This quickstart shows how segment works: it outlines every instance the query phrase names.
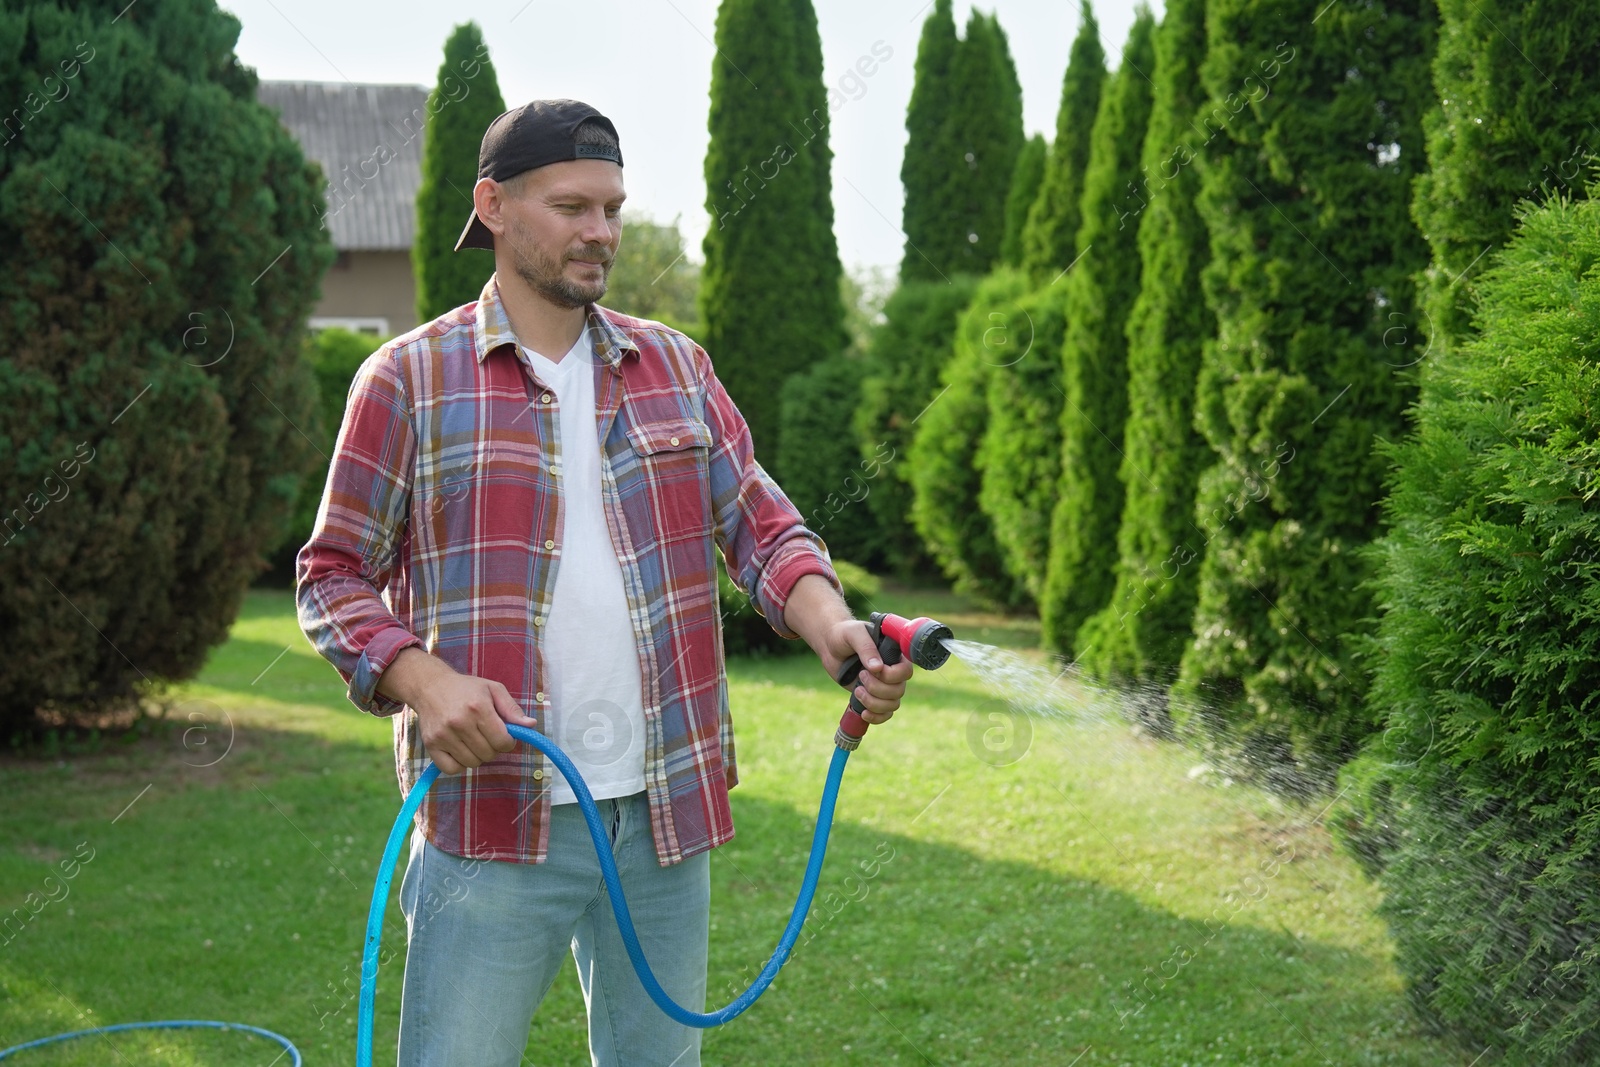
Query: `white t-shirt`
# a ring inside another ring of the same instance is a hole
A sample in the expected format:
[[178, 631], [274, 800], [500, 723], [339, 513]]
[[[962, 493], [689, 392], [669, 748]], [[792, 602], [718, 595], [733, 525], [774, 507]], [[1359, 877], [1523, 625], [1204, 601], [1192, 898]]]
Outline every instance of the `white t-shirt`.
[[[557, 471], [564, 505], [552, 605], [542, 632], [548, 705], [530, 712], [541, 720], [539, 726], [574, 761], [596, 800], [626, 796], [644, 790], [645, 721], [637, 641], [630, 621], [622, 574], [602, 510], [601, 467], [594, 394], [594, 354], [587, 329], [558, 363], [524, 346], [539, 379], [554, 393], [560, 452]], [[552, 803], [574, 803], [577, 798], [559, 771], [550, 768]]]

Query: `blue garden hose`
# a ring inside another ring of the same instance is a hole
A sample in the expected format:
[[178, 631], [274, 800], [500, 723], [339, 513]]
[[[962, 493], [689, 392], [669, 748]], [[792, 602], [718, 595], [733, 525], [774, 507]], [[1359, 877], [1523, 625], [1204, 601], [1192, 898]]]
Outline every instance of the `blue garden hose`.
[[[764, 993], [789, 957], [811, 905], [823, 865], [839, 788], [850, 749], [842, 746], [835, 749], [824, 786], [810, 854], [797, 901], [775, 951], [750, 987], [725, 1007], [709, 1013], [692, 1012], [673, 1001], [655, 977], [641, 947], [623, 894], [608, 835], [589, 789], [571, 760], [543, 733], [519, 725], [507, 724], [508, 733], [544, 753], [556, 765], [575, 793], [592, 838], [620, 934], [640, 983], [657, 1006], [673, 1020], [700, 1029], [721, 1025], [743, 1013]], [[382, 921], [401, 844], [425, 795], [441, 772], [431, 762], [405, 799], [386, 843], [370, 906], [363, 957], [357, 1037], [357, 1066], [370, 1067], [372, 1060], [373, 1015]], [[288, 1067], [302, 1067], [301, 1054], [285, 1036], [249, 1025], [208, 1021], [174, 1020], [154, 1022], [126, 1023], [59, 1034], [0, 1050], [0, 1060], [29, 1049], [72, 1039], [138, 1029], [177, 1029], [200, 1028], [241, 1031], [268, 1038], [283, 1046], [292, 1059]]]
[[[641, 948], [621, 886], [608, 835], [589, 789], [571, 760], [545, 735], [530, 728], [507, 723], [508, 733], [544, 753], [558, 768], [575, 793], [592, 838], [619, 931], [636, 974], [651, 999], [669, 1018], [694, 1028], [708, 1028], [728, 1022], [748, 1009], [770, 985], [792, 951], [810, 907], [823, 865], [839, 788], [850, 751], [843, 746], [835, 749], [824, 786], [810, 854], [797, 901], [775, 951], [750, 987], [725, 1007], [709, 1013], [694, 1012], [676, 1003], [658, 983]], [[370, 1067], [372, 1060], [373, 1014], [382, 920], [401, 843], [425, 794], [440, 774], [436, 765], [430, 763], [406, 797], [392, 829], [383, 854], [369, 912], [362, 967], [357, 1040], [357, 1067]]]
[[169, 1021], [125, 1023], [75, 1031], [46, 1037], [0, 1050], [0, 1060], [22, 1051], [82, 1037], [97, 1036], [124, 1031], [146, 1029], [214, 1029], [226, 1031], [240, 1031], [271, 1039], [283, 1047], [291, 1057], [290, 1067], [302, 1067], [302, 1057], [297, 1048], [285, 1037], [269, 1030], [243, 1024], [193, 1020], [173, 1020]]

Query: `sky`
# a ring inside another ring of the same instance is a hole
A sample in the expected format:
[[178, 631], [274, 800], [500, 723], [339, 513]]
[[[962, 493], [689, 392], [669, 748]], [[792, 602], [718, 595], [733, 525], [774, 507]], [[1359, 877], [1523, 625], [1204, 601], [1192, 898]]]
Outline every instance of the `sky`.
[[[264, 79], [433, 85], [441, 61], [443, 45], [453, 26], [471, 20], [482, 28], [508, 107], [543, 96], [584, 99], [614, 121], [623, 146], [629, 211], [663, 220], [678, 219], [696, 259], [708, 223], [703, 176], [716, 0], [466, 0], [448, 5], [412, 0], [367, 5], [340, 0], [218, 0], [242, 25], [236, 53]], [[871, 77], [843, 85], [848, 101], [833, 113], [833, 202], [841, 259], [850, 270], [896, 267], [902, 254], [900, 166], [918, 37], [931, 0], [814, 0], [822, 39], [825, 83], [836, 87], [862, 56], [888, 54]], [[995, 0], [978, 8], [996, 12], [1008, 36], [1022, 86], [1025, 129], [1052, 137], [1061, 80], [1078, 17], [1078, 0]], [[1134, 17], [1135, 0], [1102, 0], [1093, 6], [1112, 67]], [[954, 3], [958, 25], [964, 26], [971, 3]]]

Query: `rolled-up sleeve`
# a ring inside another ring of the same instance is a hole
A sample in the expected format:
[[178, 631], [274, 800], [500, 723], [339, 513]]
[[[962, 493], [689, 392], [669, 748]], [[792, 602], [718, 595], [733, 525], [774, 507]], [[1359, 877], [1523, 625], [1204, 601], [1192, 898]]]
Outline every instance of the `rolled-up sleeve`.
[[779, 635], [790, 640], [800, 636], [784, 622], [784, 608], [795, 583], [806, 574], [820, 574], [843, 593], [823, 539], [803, 524], [802, 516], [756, 459], [747, 423], [715, 375], [707, 353], [695, 347], [697, 377], [706, 398], [706, 419], [711, 433], [710, 476], [715, 537], [726, 561], [728, 573]]
[[390, 349], [384, 348], [367, 358], [353, 379], [313, 532], [296, 559], [296, 605], [300, 626], [317, 652], [330, 662], [348, 685], [348, 698], [361, 710], [384, 717], [400, 711], [404, 705], [377, 692], [378, 680], [402, 648], [425, 645], [400, 622], [382, 597], [397, 564], [409, 506], [416, 442], [407, 390]]

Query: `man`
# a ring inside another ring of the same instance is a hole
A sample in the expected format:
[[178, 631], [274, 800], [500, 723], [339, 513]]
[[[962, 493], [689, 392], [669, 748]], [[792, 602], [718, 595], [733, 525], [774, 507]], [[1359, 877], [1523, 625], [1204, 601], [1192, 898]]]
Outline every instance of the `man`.
[[400, 896], [409, 931], [399, 1038], [401, 1067], [487, 1067], [520, 1063], [532, 1015], [571, 948], [587, 1004], [593, 1063], [687, 1067], [699, 1063], [699, 1032], [672, 1022], [649, 1001], [627, 961], [574, 793], [542, 755], [511, 740], [505, 722], [539, 727], [577, 761], [600, 806], [646, 955], [667, 992], [693, 1010], [705, 1009], [710, 850], [733, 836], [727, 791], [736, 781], [717, 604], [715, 550], [780, 635], [806, 639], [832, 677], [853, 652], [867, 665], [855, 690], [877, 723], [898, 708], [911, 666], [882, 664], [862, 622], [850, 618], [824, 545], [754, 459], [748, 429], [698, 345], [673, 330], [598, 307], [622, 233], [623, 161], [614, 125], [588, 105], [549, 99], [501, 114], [484, 134], [472, 211], [457, 247], [493, 248], [496, 270], [478, 299], [387, 343], [364, 362], [353, 383], [314, 534], [297, 559], [297, 604], [302, 629], [345, 679], [357, 707], [393, 718], [399, 784], [409, 791], [430, 758], [445, 772], [420, 809]]

